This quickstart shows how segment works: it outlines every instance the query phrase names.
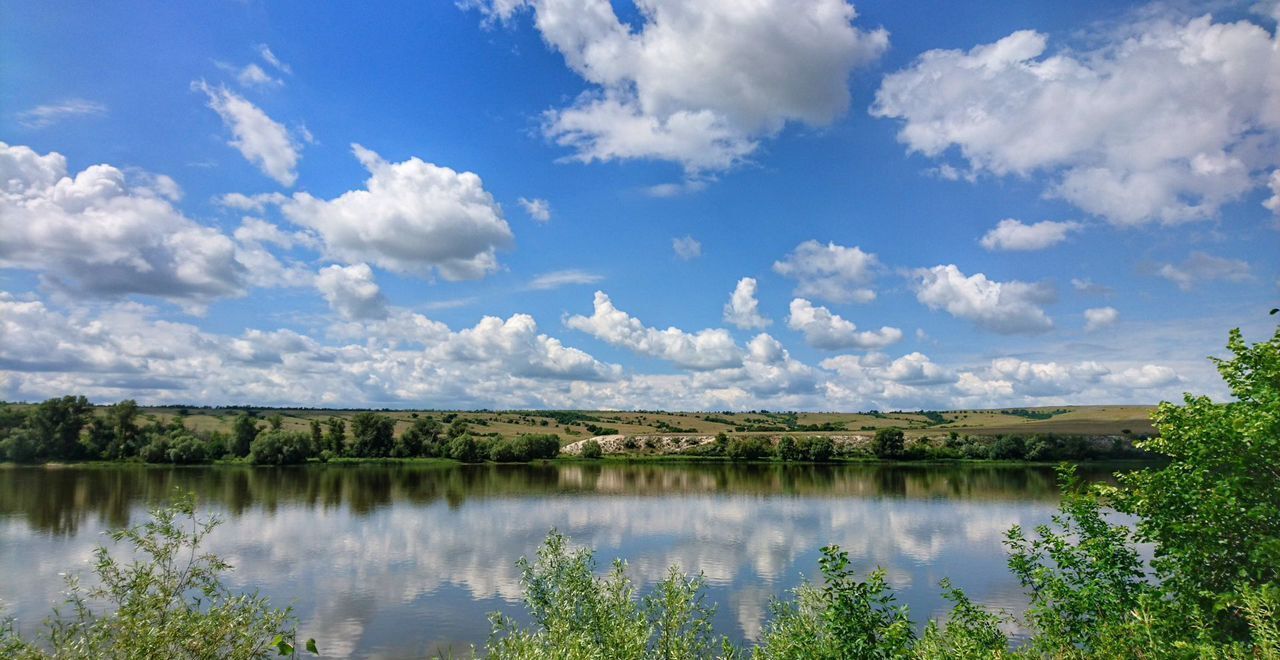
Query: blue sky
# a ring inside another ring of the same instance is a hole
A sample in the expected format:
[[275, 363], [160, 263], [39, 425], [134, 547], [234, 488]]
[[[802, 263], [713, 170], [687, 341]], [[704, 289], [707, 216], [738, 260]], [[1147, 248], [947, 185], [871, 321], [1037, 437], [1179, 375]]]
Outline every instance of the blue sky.
[[221, 2], [184, 6], [0, 3], [0, 204], [0, 399], [32, 400], [75, 391], [101, 401], [379, 406], [854, 410], [1152, 402], [1188, 391], [1222, 393], [1206, 355], [1221, 353], [1228, 327], [1264, 338], [1280, 282], [1280, 69], [1274, 4], [1210, 4], [791, 2], [734, 3], [481, 0], [393, 5]]

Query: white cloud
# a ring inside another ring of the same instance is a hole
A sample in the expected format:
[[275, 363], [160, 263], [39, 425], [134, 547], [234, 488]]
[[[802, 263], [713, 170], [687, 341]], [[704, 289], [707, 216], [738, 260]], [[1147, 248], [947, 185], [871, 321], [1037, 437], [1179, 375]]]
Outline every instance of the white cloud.
[[493, 197], [485, 190], [479, 176], [425, 162], [415, 157], [399, 163], [388, 163], [373, 152], [355, 144], [352, 151], [370, 173], [365, 189], [347, 192], [331, 200], [318, 199], [307, 193], [297, 193], [281, 207], [286, 219], [319, 232], [331, 257], [348, 263], [367, 262], [392, 271], [425, 276], [433, 269], [447, 280], [478, 279], [499, 268], [495, 250], [512, 245], [513, 235]]
[[685, 236], [672, 239], [672, 248], [678, 258], [686, 261], [694, 259], [701, 256], [702, 252], [702, 246], [700, 242], [690, 236]]
[[875, 254], [863, 252], [858, 246], [846, 247], [829, 242], [824, 246], [813, 239], [800, 244], [782, 260], [773, 263], [773, 270], [779, 274], [797, 281], [795, 295], [821, 299], [832, 302], [843, 303], [855, 302], [864, 303], [874, 300], [877, 294], [869, 287], [881, 265]]
[[37, 129], [44, 128], [69, 118], [88, 116], [101, 116], [106, 114], [108, 110], [104, 104], [98, 102], [73, 98], [58, 103], [41, 105], [35, 107], [17, 114], [16, 118], [19, 124], [30, 129]]
[[551, 211], [549, 201], [540, 198], [528, 199], [520, 196], [517, 201], [527, 214], [535, 220], [543, 223], [548, 222], [551, 218]]
[[0, 244], [0, 267], [38, 271], [47, 285], [78, 294], [101, 297], [118, 297], [130, 294], [152, 295], [180, 302], [194, 311], [211, 299], [244, 294], [247, 273], [230, 238], [183, 216], [170, 202], [180, 192], [168, 177], [141, 176], [132, 182], [121, 170], [106, 164], [92, 165], [71, 177], [64, 157], [56, 152], [40, 155], [27, 147], [0, 143]]
[[387, 314], [386, 302], [374, 278], [372, 270], [367, 264], [360, 263], [348, 266], [331, 265], [320, 270], [315, 277], [315, 285], [325, 298], [332, 309], [345, 319], [378, 319], [385, 318]]
[[1280, 168], [1271, 173], [1268, 184], [1271, 196], [1263, 201], [1263, 206], [1267, 208], [1280, 217]]
[[1197, 284], [1204, 281], [1219, 280], [1234, 282], [1242, 282], [1252, 279], [1251, 268], [1246, 261], [1215, 256], [1196, 251], [1180, 264], [1165, 264], [1158, 270], [1158, 275], [1174, 283], [1183, 291], [1189, 291]]
[[217, 203], [222, 206], [239, 210], [261, 212], [268, 206], [281, 204], [288, 201], [288, 197], [278, 192], [262, 193], [251, 195], [246, 195], [242, 193], [234, 192], [225, 194], [217, 198]]
[[885, 77], [872, 110], [873, 115], [904, 120], [898, 138], [913, 151], [941, 158], [952, 148], [972, 171], [997, 175], [1044, 173], [1050, 177], [1049, 193], [1120, 226], [1154, 222], [1175, 223], [1211, 217], [1224, 205], [1256, 187], [1255, 173], [1280, 164], [1274, 145], [1280, 137], [1280, 50], [1266, 28], [1251, 22], [1217, 23], [1205, 16], [1189, 20], [1143, 18], [1103, 36], [1095, 49], [1046, 55], [1048, 36], [1027, 30], [966, 50], [933, 50], [920, 55], [910, 67]]
[[257, 166], [263, 173], [285, 186], [292, 186], [296, 180], [296, 167], [300, 157], [300, 147], [290, 136], [286, 128], [249, 101], [223, 87], [212, 87], [202, 81], [193, 82], [193, 88], [206, 94], [209, 100], [209, 107], [218, 113], [227, 127], [232, 131], [234, 138], [229, 144], [239, 150], [245, 159]]
[[1102, 307], [1086, 309], [1083, 313], [1086, 322], [1084, 328], [1086, 332], [1091, 332], [1112, 325], [1118, 320], [1119, 316], [1118, 310], [1112, 307]]
[[918, 300], [932, 309], [944, 309], [953, 316], [970, 320], [982, 327], [1000, 333], [1037, 333], [1049, 330], [1053, 324], [1040, 305], [1055, 300], [1056, 296], [1053, 288], [1043, 283], [1032, 284], [1018, 281], [1000, 282], [988, 279], [982, 272], [968, 277], [954, 265], [941, 265], [928, 269], [913, 270], [913, 284]]
[[291, 76], [293, 72], [291, 66], [281, 61], [277, 57], [265, 43], [258, 46], [258, 51], [263, 60], [277, 70]]
[[489, 19], [508, 20], [521, 8], [533, 7], [536, 25], [546, 43], [561, 53], [569, 67], [593, 86], [569, 107], [546, 112], [543, 130], [548, 137], [572, 149], [577, 160], [656, 159], [678, 162], [691, 175], [728, 168], [752, 154], [761, 139], [774, 135], [789, 121], [825, 126], [849, 108], [848, 77], [855, 67], [875, 60], [887, 48], [888, 36], [883, 30], [863, 31], [851, 25], [857, 12], [843, 0], [766, 0], [745, 5], [728, 0], [692, 3], [673, 0], [639, 0], [640, 25], [634, 28], [617, 19], [609, 0], [472, 0]]
[[724, 306], [723, 317], [725, 321], [741, 329], [757, 329], [766, 327], [772, 323], [770, 319], [763, 317], [758, 310], [759, 303], [756, 297], [757, 289], [757, 282], [754, 278], [744, 277], [739, 280], [729, 302]]
[[[514, 362], [513, 374], [522, 377], [585, 380], [593, 381], [617, 378], [620, 374], [620, 368], [599, 362], [583, 351], [563, 346], [559, 340], [537, 332], [537, 327], [533, 317], [525, 314], [517, 314], [504, 321], [496, 317], [485, 316], [475, 327], [460, 331], [432, 353], [457, 360], [507, 363]], [[520, 358], [513, 361], [512, 356]]]
[[801, 298], [791, 300], [787, 326], [802, 333], [810, 346], [826, 350], [836, 350], [853, 348], [872, 349], [881, 349], [902, 340], [903, 334], [900, 329], [886, 326], [877, 331], [869, 331], [857, 332], [855, 324], [832, 313], [825, 307], [812, 305], [811, 301]]
[[1110, 295], [1113, 291], [1111, 288], [1094, 282], [1088, 278], [1072, 278], [1070, 281], [1074, 290], [1093, 295]]
[[1064, 241], [1069, 233], [1081, 229], [1082, 225], [1076, 222], [1066, 222], [1044, 221], [1027, 225], [1015, 219], [1004, 219], [982, 237], [980, 244], [989, 251], [1031, 251], [1044, 249]]
[[720, 329], [707, 329], [691, 334], [672, 326], [664, 330], [647, 327], [638, 319], [616, 308], [607, 294], [597, 291], [594, 296], [594, 314], [588, 318], [577, 314], [564, 320], [568, 327], [582, 331], [610, 344], [626, 348], [636, 353], [670, 361], [678, 366], [691, 369], [717, 369], [741, 366], [743, 353], [726, 330]]
[[251, 63], [238, 70], [236, 76], [237, 82], [243, 87], [270, 87], [283, 85], [283, 81], [277, 78], [271, 76], [256, 63]]
[[537, 290], [548, 290], [573, 285], [582, 285], [598, 283], [604, 279], [601, 275], [577, 269], [571, 269], [545, 273], [535, 277], [529, 284], [527, 288]]

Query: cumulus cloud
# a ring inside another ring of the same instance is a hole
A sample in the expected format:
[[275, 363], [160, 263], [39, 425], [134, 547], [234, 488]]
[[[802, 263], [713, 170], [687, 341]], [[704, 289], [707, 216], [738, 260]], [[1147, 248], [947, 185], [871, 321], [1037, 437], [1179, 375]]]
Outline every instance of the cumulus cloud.
[[1085, 324], [1084, 328], [1086, 332], [1091, 332], [1112, 325], [1118, 320], [1119, 316], [1118, 310], [1112, 307], [1103, 307], [1086, 309], [1083, 313], [1085, 320]]
[[234, 192], [224, 194], [216, 199], [218, 204], [225, 207], [239, 210], [261, 212], [269, 206], [282, 204], [288, 200], [287, 196], [277, 192], [248, 195], [242, 193]]
[[758, 310], [759, 303], [756, 297], [757, 289], [757, 281], [753, 278], [745, 277], [739, 280], [732, 294], [729, 302], [724, 306], [723, 317], [725, 321], [741, 329], [758, 329], [766, 327], [772, 323], [770, 319], [763, 317]]
[[991, 280], [981, 273], [968, 277], [954, 265], [940, 265], [932, 268], [912, 271], [913, 284], [918, 300], [932, 309], [944, 309], [953, 316], [967, 319], [988, 330], [1008, 334], [1044, 332], [1052, 328], [1052, 321], [1039, 305], [1055, 301], [1056, 296], [1052, 287], [1043, 283], [1028, 283], [1017, 281], [1002, 282]]
[[386, 302], [376, 282], [371, 268], [365, 263], [347, 266], [331, 265], [320, 270], [315, 279], [315, 286], [325, 298], [332, 309], [345, 319], [378, 319], [385, 318], [387, 314]]
[[636, 353], [670, 361], [678, 366], [691, 369], [715, 369], [741, 366], [742, 352], [728, 332], [722, 329], [706, 329], [691, 334], [672, 326], [664, 330], [647, 327], [638, 319], [616, 308], [607, 294], [598, 290], [594, 296], [592, 317], [575, 315], [564, 320], [567, 326], [589, 334], [609, 344], [626, 348]]
[[847, 80], [854, 67], [876, 60], [888, 46], [888, 34], [884, 30], [864, 31], [852, 26], [857, 12], [844, 0], [767, 0], [746, 5], [728, 0], [692, 3], [670, 0], [639, 0], [640, 25], [632, 27], [617, 18], [609, 0], [471, 0], [491, 20], [508, 20], [519, 10], [532, 7], [536, 27], [547, 44], [562, 54], [568, 67], [593, 86], [570, 106], [545, 113], [543, 131], [550, 139], [573, 150], [576, 160], [655, 159], [677, 162], [691, 175], [728, 168], [748, 157], [763, 139], [776, 134], [790, 121], [825, 126], [846, 111], [850, 103]]
[[318, 199], [307, 193], [297, 193], [281, 207], [285, 217], [295, 224], [315, 230], [323, 238], [326, 252], [333, 258], [350, 263], [365, 262], [399, 273], [426, 276], [433, 270], [447, 280], [479, 279], [499, 268], [495, 250], [512, 245], [513, 236], [499, 206], [485, 189], [479, 176], [470, 172], [460, 172], [414, 158], [391, 164], [361, 145], [352, 145], [355, 156], [370, 173], [365, 189], [349, 191], [331, 200]]
[[1220, 280], [1234, 282], [1242, 282], [1252, 279], [1250, 264], [1245, 261], [1214, 256], [1203, 252], [1195, 251], [1185, 260], [1178, 264], [1164, 264], [1158, 271], [1158, 275], [1174, 283], [1183, 291], [1189, 291], [1202, 281]]
[[598, 283], [604, 279], [601, 275], [578, 269], [570, 269], [545, 273], [536, 277], [529, 283], [528, 288], [536, 290], [548, 290], [573, 285], [582, 285]]
[[823, 245], [813, 239], [800, 244], [782, 260], [774, 262], [773, 269], [776, 273], [797, 281], [795, 295], [842, 303], [858, 302], [865, 303], [875, 299], [877, 293], [869, 287], [881, 265], [876, 255], [864, 252], [858, 247], [844, 247], [831, 242]]
[[287, 129], [249, 101], [223, 87], [213, 87], [202, 81], [193, 82], [193, 88], [207, 95], [209, 107], [217, 113], [234, 137], [229, 143], [265, 174], [285, 186], [292, 186], [296, 180], [296, 167], [299, 160], [301, 147], [289, 134]]
[[1257, 187], [1257, 173], [1280, 164], [1276, 143], [1280, 138], [1280, 53], [1269, 30], [1249, 21], [1217, 23], [1208, 15], [1188, 20], [1145, 17], [1104, 36], [1094, 49], [1048, 54], [1048, 36], [1027, 29], [969, 50], [933, 50], [920, 55], [908, 68], [886, 76], [876, 96], [872, 115], [903, 120], [898, 138], [913, 151], [940, 158], [953, 149], [971, 171], [996, 175], [1048, 174], [1048, 192], [1116, 225], [1135, 225], [1156, 221], [1174, 223], [1212, 217], [1222, 205]]
[[672, 239], [672, 248], [678, 258], [686, 261], [694, 259], [701, 256], [702, 252], [702, 246], [700, 242], [690, 236], [685, 236]]
[[108, 110], [104, 104], [83, 99], [74, 98], [51, 104], [40, 105], [17, 114], [16, 118], [19, 124], [30, 129], [38, 129], [47, 127], [66, 119], [88, 116], [101, 116], [106, 114]]
[[128, 178], [121, 170], [106, 164], [94, 165], [70, 176], [64, 156], [55, 152], [41, 155], [27, 147], [0, 143], [0, 235], [0, 267], [38, 271], [47, 285], [78, 294], [108, 298], [134, 294], [152, 295], [180, 302], [194, 311], [212, 299], [244, 294], [248, 269], [238, 260], [236, 244], [224, 234], [186, 218], [171, 202], [180, 193], [168, 177], [142, 176]]
[[94, 310], [57, 311], [40, 301], [24, 301], [0, 291], [0, 367], [14, 375], [0, 386], [4, 398], [41, 398], [55, 392], [83, 392], [101, 401], [135, 396], [150, 401], [277, 404], [308, 402], [312, 405], [388, 404], [405, 405], [431, 401], [447, 406], [474, 407], [484, 400], [516, 407], [566, 407], [595, 384], [620, 377], [620, 370], [539, 332], [531, 316], [516, 314], [505, 321], [487, 316], [474, 326], [456, 332], [423, 316], [391, 308], [384, 319], [346, 322], [357, 342], [335, 346], [289, 330], [264, 331], [249, 329], [236, 336], [205, 332], [192, 325], [160, 320], [151, 308], [129, 302]]
[[791, 300], [787, 326], [802, 333], [810, 346], [826, 350], [837, 350], [854, 348], [871, 349], [881, 349], [902, 340], [903, 334], [900, 329], [886, 326], [877, 331], [866, 331], [858, 332], [855, 324], [831, 312], [825, 307], [812, 305], [811, 301], [801, 298]]
[[530, 199], [520, 197], [517, 201], [527, 214], [535, 220], [543, 223], [548, 222], [551, 218], [550, 204], [547, 200], [538, 198]]
[[1079, 230], [1082, 226], [1076, 222], [1066, 222], [1044, 221], [1028, 225], [1014, 219], [1004, 219], [982, 237], [980, 244], [989, 251], [1031, 251], [1044, 249], [1064, 241], [1070, 232]]
[[1269, 189], [1272, 195], [1263, 202], [1263, 206], [1267, 208], [1280, 217], [1280, 169], [1272, 171], [1269, 181]]

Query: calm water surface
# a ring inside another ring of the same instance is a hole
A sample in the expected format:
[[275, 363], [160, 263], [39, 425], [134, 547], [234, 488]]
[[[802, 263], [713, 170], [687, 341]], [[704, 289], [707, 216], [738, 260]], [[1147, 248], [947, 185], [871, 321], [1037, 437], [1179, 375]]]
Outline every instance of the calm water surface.
[[[362, 465], [285, 468], [207, 467], [0, 468], [0, 606], [29, 633], [62, 597], [62, 572], [90, 573], [91, 552], [106, 530], [143, 521], [147, 510], [179, 489], [197, 492], [202, 508], [225, 520], [210, 538], [210, 549], [236, 566], [228, 581], [237, 589], [259, 589], [276, 605], [292, 604], [300, 620], [300, 637], [315, 637], [326, 655], [405, 657], [484, 644], [488, 612], [521, 613], [517, 558], [532, 554], [552, 527], [597, 550], [602, 567], [615, 557], [627, 559], [632, 576], [646, 586], [659, 580], [671, 564], [705, 573], [719, 631], [741, 641], [759, 635], [770, 600], [817, 572], [818, 547], [833, 542], [848, 550], [859, 568], [882, 567], [917, 620], [946, 611], [936, 583], [948, 576], [980, 603], [1018, 613], [1026, 604], [1019, 585], [1006, 569], [1001, 539], [1009, 526], [1045, 523], [1058, 504], [1052, 469], [1035, 467], [889, 466], [560, 465], [447, 467]], [[1109, 468], [1083, 469], [1088, 479], [1106, 478]]]

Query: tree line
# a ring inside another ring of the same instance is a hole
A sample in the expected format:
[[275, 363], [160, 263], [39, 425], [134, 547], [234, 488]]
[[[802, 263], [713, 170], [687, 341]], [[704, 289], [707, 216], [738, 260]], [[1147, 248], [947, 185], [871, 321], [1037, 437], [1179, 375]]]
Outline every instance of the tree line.
[[143, 417], [136, 401], [130, 399], [107, 407], [100, 415], [83, 395], [49, 399], [25, 410], [10, 406], [0, 406], [0, 460], [21, 462], [102, 460], [176, 464], [197, 464], [223, 460], [235, 460], [264, 465], [280, 465], [348, 458], [448, 458], [464, 462], [516, 462], [552, 458], [559, 454], [560, 438], [553, 434], [527, 434], [509, 440], [472, 435], [467, 422], [454, 416], [447, 425], [431, 417], [416, 418], [405, 432], [397, 434], [393, 417], [373, 412], [360, 412], [349, 418], [311, 419], [308, 431], [286, 430], [282, 416], [276, 413], [264, 419], [245, 411], [235, 417], [229, 432], [188, 429], [182, 415], [167, 421]]

